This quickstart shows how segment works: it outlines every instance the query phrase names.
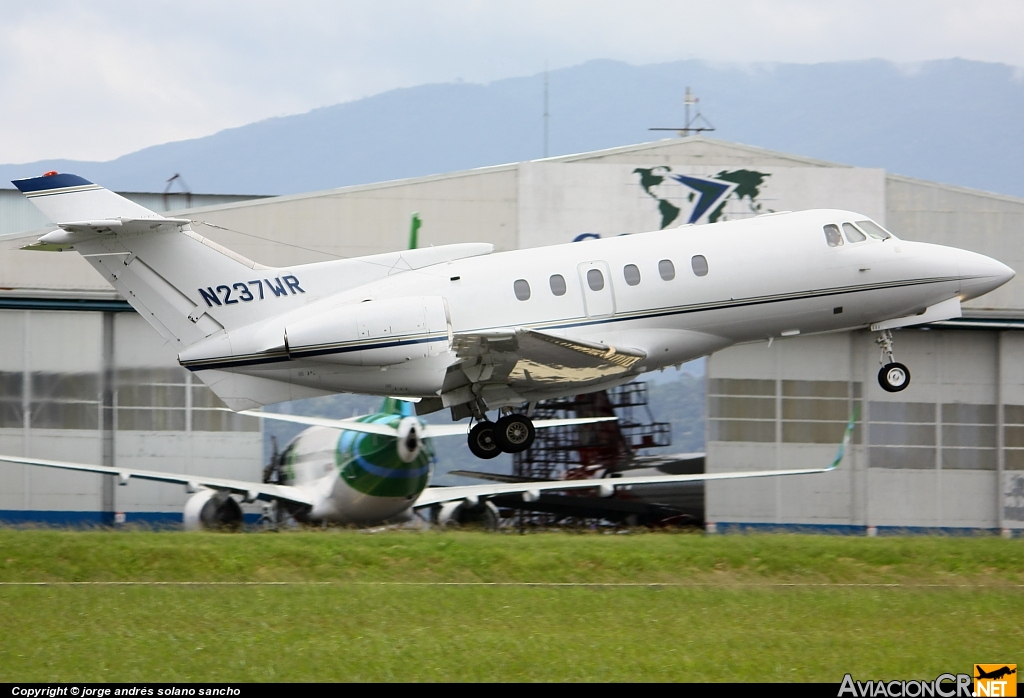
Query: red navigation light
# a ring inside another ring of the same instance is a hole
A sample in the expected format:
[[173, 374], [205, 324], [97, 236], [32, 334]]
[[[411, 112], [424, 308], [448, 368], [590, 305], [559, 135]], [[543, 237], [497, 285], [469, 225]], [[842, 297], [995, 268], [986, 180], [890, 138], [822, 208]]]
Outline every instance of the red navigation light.
[[56, 171], [49, 171], [43, 174], [44, 177], [48, 177], [57, 175], [59, 173]]

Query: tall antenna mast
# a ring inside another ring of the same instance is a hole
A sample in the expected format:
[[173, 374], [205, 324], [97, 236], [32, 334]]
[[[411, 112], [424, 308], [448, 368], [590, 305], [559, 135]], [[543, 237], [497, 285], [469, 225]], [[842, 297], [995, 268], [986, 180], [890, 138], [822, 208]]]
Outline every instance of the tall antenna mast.
[[[685, 137], [707, 131], [714, 131], [715, 129], [711, 123], [702, 115], [699, 109], [699, 98], [692, 94], [690, 87], [687, 85], [684, 96], [684, 108], [685, 124], [682, 128], [676, 127], [660, 127], [650, 128], [651, 131], [676, 131], [679, 136]], [[691, 105], [697, 107], [696, 112], [691, 119], [690, 112]]]
[[549, 83], [547, 63], [545, 61], [544, 80], [544, 101], [543, 124], [543, 154], [544, 158], [548, 158], [549, 120]]

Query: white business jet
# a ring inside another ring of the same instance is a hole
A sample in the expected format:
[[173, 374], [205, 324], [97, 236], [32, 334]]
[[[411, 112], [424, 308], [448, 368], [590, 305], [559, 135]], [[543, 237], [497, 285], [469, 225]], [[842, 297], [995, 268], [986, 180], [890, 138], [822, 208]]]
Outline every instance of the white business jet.
[[[166, 218], [75, 175], [49, 173], [13, 182], [58, 227], [25, 249], [78, 251], [178, 352], [179, 362], [206, 383], [232, 410], [245, 411], [285, 400], [348, 392], [416, 399], [418, 415], [449, 407], [454, 419], [473, 417], [468, 447], [481, 458], [528, 449], [536, 433], [529, 407], [537, 401], [604, 389], [630, 381], [644, 372], [692, 360], [736, 343], [866, 327], [879, 332], [888, 361], [878, 373], [882, 388], [896, 392], [909, 385], [909, 369], [894, 360], [890, 329], [960, 317], [960, 303], [1002, 286], [1015, 272], [994, 259], [960, 249], [900, 240], [864, 215], [842, 210], [814, 210], [494, 254], [490, 244], [459, 244], [289, 267], [265, 267], [193, 233], [188, 219]], [[260, 496], [259, 489], [219, 488]], [[349, 422], [346, 430], [378, 433]], [[490, 422], [486, 412], [496, 410], [500, 419]]]

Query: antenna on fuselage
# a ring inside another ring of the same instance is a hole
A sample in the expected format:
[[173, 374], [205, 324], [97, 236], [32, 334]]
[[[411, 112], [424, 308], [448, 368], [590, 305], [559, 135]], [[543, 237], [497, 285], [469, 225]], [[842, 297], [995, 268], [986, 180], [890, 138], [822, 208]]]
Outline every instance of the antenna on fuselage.
[[[715, 127], [701, 114], [699, 107], [699, 98], [691, 93], [691, 88], [687, 85], [684, 97], [684, 110], [685, 124], [682, 128], [674, 127], [658, 127], [648, 128], [652, 131], [676, 131], [680, 137], [685, 137], [707, 131], [716, 131]], [[696, 112], [691, 119], [690, 112], [691, 105], [696, 108]]]

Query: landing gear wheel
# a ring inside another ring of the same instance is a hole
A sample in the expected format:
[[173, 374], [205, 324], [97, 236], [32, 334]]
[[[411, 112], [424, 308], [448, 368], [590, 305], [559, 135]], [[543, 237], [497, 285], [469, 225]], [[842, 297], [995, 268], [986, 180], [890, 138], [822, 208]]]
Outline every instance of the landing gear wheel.
[[515, 414], [510, 414], [498, 420], [494, 428], [494, 440], [502, 451], [509, 453], [517, 453], [527, 450], [533, 443], [536, 435], [536, 431], [531, 419], [523, 415]]
[[883, 366], [878, 373], [878, 380], [881, 387], [888, 392], [899, 392], [905, 389], [909, 385], [911, 376], [908, 368], [902, 364], [897, 362], [893, 362]]
[[495, 424], [488, 421], [483, 421], [476, 424], [470, 431], [468, 437], [468, 445], [471, 452], [477, 457], [481, 459], [490, 459], [499, 455], [502, 451], [494, 439], [494, 434]]

